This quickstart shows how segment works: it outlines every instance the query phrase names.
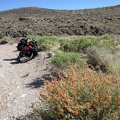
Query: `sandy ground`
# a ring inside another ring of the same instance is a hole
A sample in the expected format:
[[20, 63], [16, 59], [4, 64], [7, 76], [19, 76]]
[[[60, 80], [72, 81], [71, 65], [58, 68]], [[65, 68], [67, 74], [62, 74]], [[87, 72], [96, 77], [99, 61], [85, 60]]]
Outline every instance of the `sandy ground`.
[[6, 44], [4, 45], [0, 45], [0, 120], [18, 120], [17, 118], [21, 117], [19, 116], [24, 116], [32, 111], [32, 108], [30, 107], [32, 103], [39, 103], [41, 106], [42, 108], [42, 103], [39, 99], [37, 94], [39, 93], [37, 88], [40, 87], [41, 87], [42, 90], [42, 81], [40, 81], [40, 77], [45, 74], [47, 73], [46, 68], [46, 67], [48, 64], [48, 59], [45, 59], [45, 58], [47, 54], [46, 52], [39, 52], [39, 55], [32, 60], [26, 63], [18, 63], [16, 60], [17, 57], [19, 53], [16, 48], [17, 44], [9, 45], [10, 44]]

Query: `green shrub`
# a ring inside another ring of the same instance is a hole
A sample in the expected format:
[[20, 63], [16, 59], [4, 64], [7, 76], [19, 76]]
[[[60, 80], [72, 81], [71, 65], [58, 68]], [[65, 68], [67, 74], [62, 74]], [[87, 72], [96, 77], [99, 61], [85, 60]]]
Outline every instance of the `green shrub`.
[[59, 51], [57, 52], [56, 52], [55, 56], [51, 59], [51, 63], [55, 66], [57, 66], [59, 68], [67, 68], [71, 66], [69, 65], [76, 65], [82, 67], [84, 66], [84, 61], [81, 59], [79, 54], [77, 53], [65, 52]]
[[77, 52], [82, 51], [89, 46], [95, 46], [97, 44], [97, 40], [96, 39], [91, 37], [92, 38], [88, 37], [90, 38], [84, 37], [77, 37], [71, 40], [61, 40], [60, 45], [60, 49], [64, 51], [68, 51], [67, 52], [69, 51], [73, 52]]
[[99, 37], [89, 36], [75, 37], [71, 38], [70, 36], [70, 38], [66, 38], [65, 40], [65, 38], [60, 40], [60, 49], [64, 51], [78, 52], [83, 51], [88, 47], [93, 46], [100, 47], [104, 47], [113, 51], [112, 52], [116, 51], [115, 50], [115, 46], [116, 46], [120, 44], [120, 38], [119, 36], [107, 35], [108, 34], [100, 36]]

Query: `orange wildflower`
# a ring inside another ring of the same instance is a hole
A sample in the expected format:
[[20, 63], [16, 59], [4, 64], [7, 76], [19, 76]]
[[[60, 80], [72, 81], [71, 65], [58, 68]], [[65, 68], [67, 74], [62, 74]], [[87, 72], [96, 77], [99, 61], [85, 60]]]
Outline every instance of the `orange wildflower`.
[[60, 112], [64, 112], [63, 108], [60, 108]]
[[75, 71], [78, 72], [80, 70], [77, 68], [75, 68]]
[[70, 106], [69, 105], [65, 108], [69, 111], [71, 111], [72, 110]]
[[40, 93], [40, 96], [45, 97], [45, 94]]
[[64, 105], [64, 107], [67, 107], [68, 106], [65, 102]]
[[109, 99], [109, 96], [107, 95], [106, 94], [105, 99]]
[[96, 97], [99, 98], [100, 97], [99, 94], [96, 94]]
[[42, 118], [42, 116], [38, 116], [38, 118]]
[[42, 93], [46, 93], [46, 90], [42, 90]]
[[100, 83], [96, 81], [94, 84], [96, 86], [100, 85], [98, 84]]
[[87, 64], [85, 62], [84, 66], [87, 67]]
[[116, 98], [114, 99], [116, 103], [118, 103], [118, 99]]
[[102, 77], [98, 78], [101, 80], [99, 81], [103, 81], [103, 78]]
[[69, 72], [73, 74], [73, 70], [69, 70], [71, 71]]
[[75, 78], [73, 76], [72, 81], [75, 81]]
[[86, 106], [89, 107], [91, 104], [91, 102], [86, 102]]
[[108, 101], [104, 101], [106, 102], [104, 103], [108, 105], [110, 103]]
[[67, 91], [64, 93], [68, 95], [68, 91]]
[[65, 96], [63, 92], [60, 92], [60, 94], [63, 98]]
[[118, 99], [120, 99], [120, 95], [119, 94]]
[[85, 73], [81, 73], [82, 77], [86, 76], [85, 75]]
[[67, 76], [67, 80], [70, 80], [72, 78], [69, 76]]
[[77, 89], [76, 91], [73, 87], [72, 90], [72, 91], [75, 95], [77, 93]]
[[78, 115], [79, 113], [76, 109], [74, 112], [75, 115]]

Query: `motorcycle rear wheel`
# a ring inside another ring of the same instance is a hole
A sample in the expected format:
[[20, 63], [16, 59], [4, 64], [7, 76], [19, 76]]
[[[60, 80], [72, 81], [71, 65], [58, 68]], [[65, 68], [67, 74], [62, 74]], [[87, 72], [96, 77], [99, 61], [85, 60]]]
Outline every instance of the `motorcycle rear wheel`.
[[22, 54], [21, 53], [18, 57], [18, 61], [21, 63], [23, 63], [27, 62], [33, 58], [34, 56], [33, 52], [28, 52], [26, 56], [25, 56]]

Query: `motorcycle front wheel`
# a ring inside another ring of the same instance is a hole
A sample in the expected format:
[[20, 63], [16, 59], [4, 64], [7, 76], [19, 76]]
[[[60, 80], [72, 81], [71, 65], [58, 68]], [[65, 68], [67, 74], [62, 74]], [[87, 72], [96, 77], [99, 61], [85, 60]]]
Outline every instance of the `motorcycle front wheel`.
[[18, 57], [18, 61], [21, 63], [23, 63], [27, 62], [33, 58], [34, 56], [33, 52], [28, 52], [27, 55], [25, 55], [22, 53], [20, 53]]

